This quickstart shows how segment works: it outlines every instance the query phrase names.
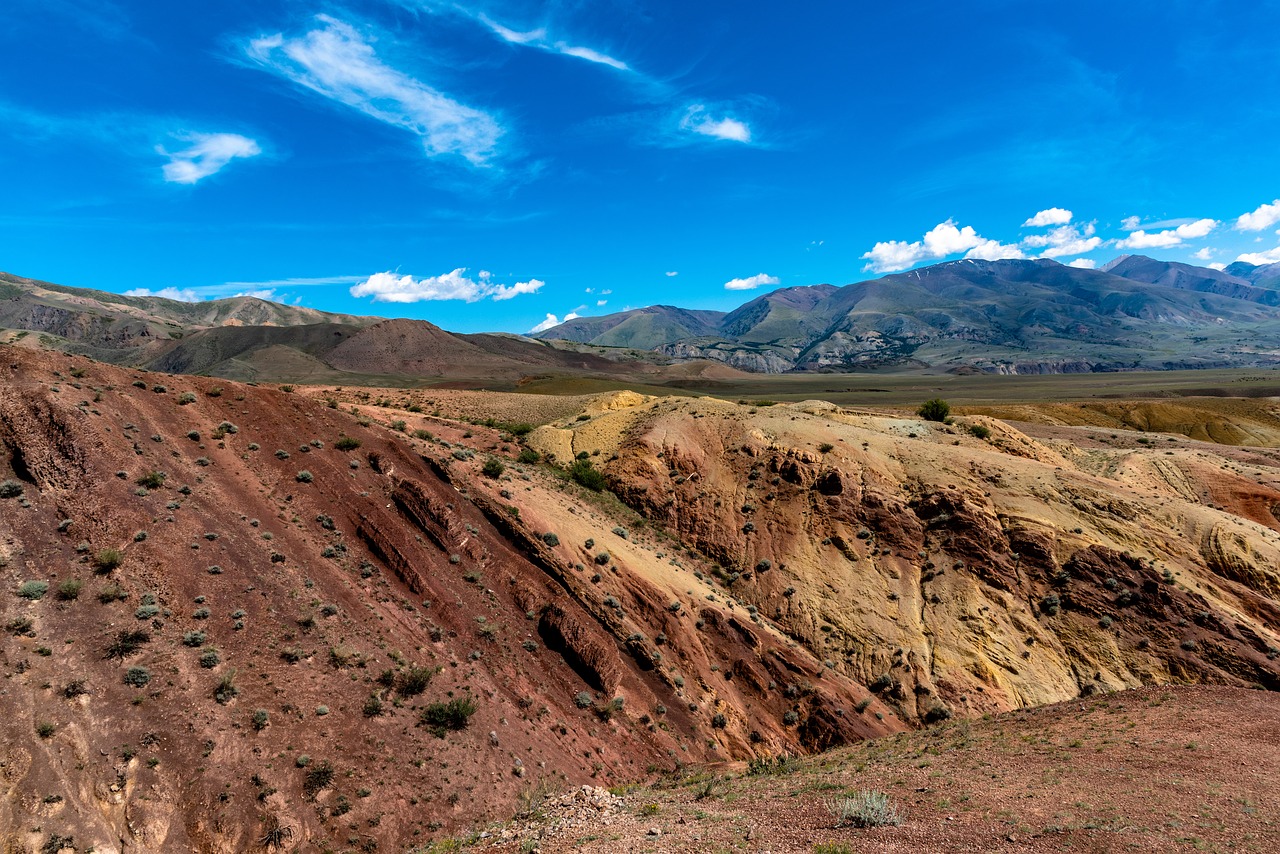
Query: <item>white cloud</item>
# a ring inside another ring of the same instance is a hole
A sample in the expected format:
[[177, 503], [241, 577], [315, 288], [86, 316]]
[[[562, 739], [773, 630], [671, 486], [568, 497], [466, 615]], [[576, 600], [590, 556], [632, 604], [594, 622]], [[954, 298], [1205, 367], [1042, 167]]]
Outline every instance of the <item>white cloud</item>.
[[969, 225], [959, 229], [952, 219], [939, 224], [924, 235], [921, 241], [912, 242], [898, 241], [877, 242], [871, 250], [859, 257], [869, 262], [863, 269], [878, 272], [892, 272], [906, 269], [923, 260], [938, 259], [948, 255], [968, 251], [995, 241], [989, 241], [982, 237]]
[[491, 115], [456, 101], [410, 75], [383, 62], [371, 43], [349, 24], [323, 14], [317, 18], [321, 25], [296, 38], [277, 34], [251, 40], [245, 49], [247, 56], [266, 69], [305, 88], [357, 110], [374, 119], [410, 131], [419, 137], [428, 156], [456, 154], [476, 166], [486, 165], [493, 156], [503, 130]]
[[456, 10], [481, 22], [500, 38], [508, 43], [535, 48], [608, 66], [617, 70], [629, 72], [633, 70], [624, 62], [595, 49], [583, 46], [571, 45], [563, 41], [549, 41], [547, 28], [539, 28], [525, 32], [518, 31], [502, 25], [483, 14], [473, 14], [459, 7]]
[[679, 275], [678, 271], [667, 271], [664, 276], [671, 277], [675, 277]]
[[1260, 266], [1280, 262], [1280, 245], [1275, 248], [1267, 251], [1255, 253], [1247, 253], [1239, 255], [1236, 260], [1250, 264]]
[[528, 334], [534, 334], [542, 332], [557, 326], [562, 322], [553, 313], [547, 313], [545, 319], [530, 329]]
[[752, 136], [750, 127], [740, 120], [727, 116], [717, 119], [712, 117], [704, 104], [695, 104], [689, 106], [680, 122], [680, 129], [719, 139], [747, 143], [751, 142]]
[[178, 152], [169, 152], [162, 146], [155, 147], [158, 153], [169, 158], [169, 162], [162, 166], [165, 181], [173, 183], [193, 184], [218, 172], [233, 159], [254, 157], [261, 154], [261, 149], [255, 140], [233, 133], [189, 133], [175, 135], [176, 139], [192, 144], [188, 147]]
[[1023, 223], [1022, 227], [1040, 227], [1054, 225], [1064, 225], [1070, 222], [1073, 217], [1072, 211], [1056, 207], [1040, 211]]
[[1226, 265], [1222, 263], [1218, 262], [1214, 262], [1207, 265], [1210, 268], [1215, 270], [1222, 271], [1225, 269]]
[[269, 288], [267, 289], [262, 289], [239, 292], [231, 295], [234, 297], [250, 297], [270, 301], [281, 302], [282, 298], [278, 297], [275, 290]]
[[975, 259], [992, 261], [1010, 259], [1023, 259], [1027, 256], [1015, 245], [1000, 244], [997, 240], [985, 239], [965, 254], [965, 259]]
[[1280, 197], [1271, 203], [1260, 205], [1255, 211], [1241, 215], [1237, 218], [1234, 228], [1240, 231], [1260, 231], [1280, 222]]
[[613, 293], [612, 289], [605, 289], [601, 291], [600, 290], [601, 295], [609, 295]]
[[1121, 223], [1121, 228], [1127, 231], [1133, 231], [1139, 229], [1141, 226], [1141, 219], [1137, 216], [1130, 216], [1124, 218]]
[[1052, 229], [1045, 234], [1029, 236], [1022, 241], [1024, 246], [1042, 248], [1037, 257], [1054, 258], [1081, 254], [1094, 250], [1105, 242], [1094, 233], [1096, 229], [1093, 223], [1087, 223], [1081, 226], [1075, 225], [1065, 225]]
[[1203, 247], [1192, 255], [1199, 260], [1207, 261], [1210, 260], [1215, 253], [1215, 249], [1208, 247]]
[[781, 281], [776, 277], [764, 273], [760, 273], [749, 277], [732, 279], [724, 284], [724, 288], [730, 290], [749, 290], [754, 289], [763, 285], [778, 285]]
[[297, 277], [258, 281], [234, 281], [226, 282], [224, 286], [250, 289], [269, 288], [284, 286], [294, 287], [299, 286], [311, 286], [341, 284], [351, 284], [364, 281], [368, 276], [332, 276], [328, 277]]
[[607, 304], [608, 300], [597, 300], [596, 305], [598, 307], [603, 307]]
[[1097, 265], [1096, 261], [1092, 259], [1082, 258], [1078, 258], [1069, 262], [1066, 266], [1082, 269], [1095, 269]]
[[574, 46], [559, 42], [553, 47], [561, 54], [608, 66], [621, 71], [631, 71], [626, 63], [609, 56], [593, 49], [581, 46]]
[[1204, 218], [1169, 229], [1152, 233], [1141, 229], [1133, 231], [1128, 237], [1117, 242], [1117, 248], [1166, 248], [1179, 245], [1185, 240], [1205, 237], [1221, 223], [1212, 219]]
[[466, 276], [466, 268], [458, 268], [446, 274], [416, 279], [409, 275], [399, 276], [391, 272], [377, 273], [350, 288], [350, 294], [355, 297], [371, 296], [375, 302], [410, 303], [439, 300], [459, 300], [474, 302], [487, 298], [497, 301], [509, 299], [519, 295], [535, 293], [546, 284], [536, 279], [507, 286], [495, 284], [488, 280], [477, 281]]
[[155, 291], [145, 288], [135, 288], [123, 292], [123, 296], [138, 297], [158, 297], [183, 302], [198, 302], [202, 299], [195, 290], [188, 288], [181, 289], [174, 287], [166, 287]]

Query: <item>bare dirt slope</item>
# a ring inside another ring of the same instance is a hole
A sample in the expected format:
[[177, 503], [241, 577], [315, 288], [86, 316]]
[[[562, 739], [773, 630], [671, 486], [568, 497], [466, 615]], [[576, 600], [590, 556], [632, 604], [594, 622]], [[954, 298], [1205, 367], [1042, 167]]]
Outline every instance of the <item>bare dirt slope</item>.
[[[1276, 784], [1280, 768], [1280, 704], [1274, 694], [1240, 689], [1164, 687], [1075, 701], [973, 721], [957, 721], [774, 766], [760, 774], [740, 763], [664, 779], [627, 794], [600, 811], [547, 806], [542, 819], [520, 822], [492, 831], [500, 850], [615, 852], [673, 852], [723, 850], [778, 852], [844, 851], [848, 852], [1273, 851], [1280, 847], [1280, 802]], [[903, 814], [902, 825], [861, 828], [838, 825], [829, 804], [863, 791], [882, 791]]]
[[[769, 624], [755, 621], [692, 571], [702, 564], [653, 532], [611, 533], [622, 510], [540, 469], [511, 463], [517, 447], [493, 430], [408, 413], [413, 429], [432, 426], [442, 440], [418, 440], [296, 394], [212, 380], [128, 371], [67, 356], [5, 349], [0, 362], [0, 481], [10, 481], [0, 502], [0, 762], [0, 829], [6, 850], [56, 850], [65, 839], [97, 851], [245, 851], [276, 840], [306, 850], [409, 847], [480, 821], [509, 816], [528, 790], [595, 782], [606, 785], [679, 763], [786, 750], [805, 751], [904, 728], [889, 707], [877, 701], [855, 714], [868, 691], [840, 673], [810, 683], [823, 665]], [[804, 682], [805, 723], [785, 726], [783, 714], [797, 702], [783, 693]], [[490, 457], [506, 459], [510, 469], [496, 479], [478, 471]]]

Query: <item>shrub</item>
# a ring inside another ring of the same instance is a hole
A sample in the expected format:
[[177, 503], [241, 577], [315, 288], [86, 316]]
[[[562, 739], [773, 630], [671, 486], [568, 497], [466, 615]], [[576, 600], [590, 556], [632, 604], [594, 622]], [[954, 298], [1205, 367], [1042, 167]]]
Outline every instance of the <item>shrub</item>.
[[403, 433], [407, 432], [407, 423], [403, 420], [394, 420], [390, 422], [389, 427], [394, 431]]
[[153, 470], [143, 475], [136, 479], [135, 483], [140, 486], [150, 489], [157, 489], [162, 487], [168, 475], [163, 471]]
[[314, 477], [310, 471], [306, 470], [300, 470], [296, 476], [296, 481], [303, 483], [310, 483], [313, 481]]
[[356, 438], [343, 435], [334, 444], [335, 448], [342, 451], [348, 451], [358, 449], [361, 445], [361, 441]]
[[142, 604], [135, 610], [135, 618], [141, 620], [151, 619], [159, 614], [161, 609], [157, 604]]
[[711, 723], [712, 727], [716, 729], [724, 729], [727, 725], [727, 718], [723, 713], [718, 713], [713, 716]]
[[543, 541], [549, 546], [558, 546], [560, 542], [558, 535], [551, 532], [547, 532], [542, 535]]
[[540, 458], [540, 454], [536, 451], [530, 448], [523, 448], [517, 457], [517, 461], [523, 464], [533, 464], [539, 462]]
[[103, 604], [109, 604], [116, 601], [120, 601], [127, 599], [128, 595], [118, 584], [109, 584], [102, 588], [98, 595], [99, 602]]
[[116, 638], [107, 648], [104, 655], [106, 659], [117, 658], [122, 659], [134, 653], [145, 643], [149, 642], [151, 638], [148, 632], [144, 630], [129, 630], [118, 633]]
[[56, 733], [56, 725], [51, 722], [45, 721], [40, 721], [35, 726], [35, 731], [39, 738], [44, 739], [49, 739]]
[[123, 561], [123, 554], [120, 549], [112, 548], [105, 548], [97, 552], [95, 559], [95, 565], [100, 572], [109, 572], [119, 567]]
[[177, 399], [178, 405], [187, 405], [196, 402], [197, 398], [193, 392], [187, 391], [181, 393]]
[[858, 827], [900, 826], [903, 821], [903, 814], [884, 792], [862, 790], [851, 795], [833, 799], [826, 804], [840, 826], [846, 825]]
[[17, 590], [17, 595], [22, 598], [34, 601], [42, 599], [49, 589], [49, 583], [39, 580], [29, 580], [22, 583]]
[[984, 425], [978, 424], [970, 425], [969, 432], [975, 437], [979, 439], [985, 440], [989, 438], [991, 434], [991, 430]]
[[607, 485], [604, 476], [593, 467], [589, 459], [579, 459], [574, 462], [569, 471], [570, 478], [580, 485], [592, 491], [599, 492], [604, 490]]
[[269, 714], [267, 710], [263, 709], [255, 709], [252, 715], [251, 723], [255, 731], [260, 731], [266, 728], [269, 722]]
[[606, 551], [598, 554], [594, 557], [594, 562], [598, 565], [605, 565], [609, 563], [610, 559], [610, 554]]
[[830, 443], [821, 443], [818, 447], [820, 452], [826, 454], [834, 449], [834, 445]]
[[24, 487], [22, 483], [13, 479], [7, 479], [0, 483], [0, 499], [4, 499], [20, 497], [24, 491]]
[[470, 718], [476, 710], [476, 703], [470, 696], [452, 699], [447, 702], [437, 702], [428, 705], [421, 714], [421, 721], [436, 737], [443, 738], [447, 730], [460, 730], [465, 728]]
[[950, 406], [946, 401], [939, 398], [934, 398], [923, 403], [917, 411], [917, 415], [926, 421], [941, 422], [945, 421], [950, 415]]
[[403, 697], [412, 697], [423, 693], [438, 670], [432, 667], [418, 666], [412, 666], [401, 674], [396, 681], [397, 692]]
[[1046, 615], [1053, 616], [1059, 613], [1061, 605], [1060, 597], [1054, 593], [1050, 593], [1041, 598], [1041, 609]]
[[612, 530], [613, 534], [625, 540], [628, 538], [628, 532], [626, 528], [621, 526], [615, 526]]
[[220, 704], [226, 705], [240, 693], [239, 689], [235, 684], [235, 678], [236, 672], [234, 669], [223, 675], [215, 687], [213, 694], [215, 700]]
[[285, 460], [289, 458], [290, 454], [286, 451], [282, 449], [278, 449], [275, 453], [276, 457], [281, 460]]
[[313, 798], [322, 790], [329, 787], [332, 783], [334, 776], [333, 768], [328, 761], [321, 761], [310, 768], [305, 775], [303, 787], [304, 793], [308, 798]]
[[288, 663], [295, 663], [301, 660], [304, 656], [304, 650], [297, 647], [287, 647], [280, 652], [280, 657]]
[[124, 684], [133, 687], [141, 688], [150, 682], [151, 676], [150, 671], [143, 667], [136, 666], [128, 668], [124, 675], [123, 680]]
[[381, 716], [385, 707], [381, 696], [377, 691], [369, 695], [364, 704], [362, 710], [364, 716], [369, 718]]
[[495, 479], [500, 478], [505, 471], [505, 466], [500, 460], [495, 457], [490, 457], [484, 464], [482, 468], [482, 474], [487, 477]]
[[592, 694], [587, 691], [580, 691], [575, 697], [574, 701], [578, 708], [588, 708], [593, 704], [594, 700]]
[[213, 648], [209, 648], [202, 653], [199, 659], [199, 663], [202, 668], [209, 669], [213, 669], [221, 663], [221, 657], [219, 652]]
[[202, 631], [196, 630], [184, 633], [182, 640], [183, 645], [192, 648], [197, 648], [204, 644], [207, 635]]

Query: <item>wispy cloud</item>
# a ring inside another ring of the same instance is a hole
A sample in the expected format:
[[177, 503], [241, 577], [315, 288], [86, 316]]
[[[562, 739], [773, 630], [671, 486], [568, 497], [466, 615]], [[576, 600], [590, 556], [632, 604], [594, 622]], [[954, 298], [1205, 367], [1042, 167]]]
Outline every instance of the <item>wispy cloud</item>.
[[1234, 228], [1240, 231], [1260, 231], [1280, 223], [1280, 197], [1271, 203], [1264, 203], [1252, 212], [1241, 215], [1237, 218]]
[[482, 110], [467, 106], [409, 74], [386, 63], [374, 49], [373, 42], [348, 23], [326, 15], [317, 16], [318, 26], [297, 37], [278, 33], [250, 40], [244, 47], [246, 57], [264, 69], [324, 97], [354, 109], [379, 121], [417, 134], [428, 156], [458, 155], [474, 166], [485, 166], [494, 158], [503, 129], [495, 118]]
[[1117, 248], [1145, 249], [1150, 248], [1167, 248], [1182, 244], [1185, 240], [1205, 237], [1221, 224], [1216, 220], [1204, 218], [1169, 229], [1149, 232], [1143, 229], [1132, 231], [1128, 237], [1116, 242]]
[[458, 268], [444, 274], [416, 279], [409, 275], [398, 275], [392, 271], [377, 273], [350, 288], [349, 293], [355, 297], [372, 297], [375, 302], [406, 303], [443, 300], [461, 300], [469, 303], [485, 299], [501, 301], [521, 295], [537, 293], [546, 283], [535, 278], [510, 285], [497, 284], [483, 270], [474, 279], [466, 276], [467, 268]]
[[460, 13], [482, 23], [501, 39], [510, 44], [525, 46], [580, 59], [626, 72], [634, 71], [626, 63], [596, 49], [584, 46], [571, 44], [565, 41], [551, 38], [546, 27], [541, 27], [527, 31], [521, 31], [510, 28], [499, 23], [484, 13], [476, 13], [460, 5], [453, 7]]
[[762, 273], [744, 278], [738, 278], [732, 279], [724, 284], [724, 288], [728, 290], [749, 290], [767, 285], [771, 286], [780, 284], [780, 280], [778, 277]]
[[227, 281], [224, 286], [230, 288], [268, 288], [329, 285], [340, 284], [352, 284], [366, 280], [368, 276], [354, 275], [346, 275], [342, 276], [316, 277], [297, 277], [274, 279], [259, 281]]
[[679, 271], [666, 271], [665, 274], [666, 277], [675, 277], [679, 275]]
[[1097, 263], [1095, 260], [1086, 258], [1078, 258], [1069, 262], [1066, 266], [1082, 269], [1096, 269]]
[[170, 159], [162, 168], [165, 181], [172, 183], [194, 184], [217, 173], [234, 159], [255, 157], [263, 152], [255, 140], [235, 133], [185, 133], [174, 135], [177, 140], [191, 143], [188, 147], [176, 152], [170, 152], [162, 145], [156, 146], [156, 152]]
[[731, 116], [723, 115], [717, 118], [710, 113], [704, 104], [693, 104], [687, 108], [680, 122], [681, 129], [712, 138], [749, 144], [752, 140], [752, 130], [745, 122]]
[[147, 288], [136, 288], [124, 291], [122, 295], [132, 297], [156, 297], [183, 302], [200, 302], [203, 298], [194, 289], [186, 288], [166, 287], [154, 291]]

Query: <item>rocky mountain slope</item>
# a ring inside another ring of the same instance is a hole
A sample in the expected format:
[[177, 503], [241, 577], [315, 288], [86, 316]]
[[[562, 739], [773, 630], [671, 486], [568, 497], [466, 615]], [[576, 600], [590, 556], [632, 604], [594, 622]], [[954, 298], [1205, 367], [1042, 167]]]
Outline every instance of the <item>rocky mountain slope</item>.
[[62, 842], [97, 851], [242, 851], [279, 844], [313, 849], [379, 846], [395, 851], [488, 819], [508, 817], [531, 791], [592, 782], [605, 785], [685, 762], [807, 750], [902, 729], [903, 721], [855, 680], [831, 671], [767, 620], [755, 620], [710, 580], [699, 557], [547, 468], [514, 462], [517, 446], [500, 431], [402, 410], [389, 430], [362, 413], [390, 416], [383, 406], [356, 406], [358, 414], [282, 390], [127, 370], [60, 354], [0, 349], [0, 667], [4, 674], [0, 827], [6, 850], [57, 850]]
[[[715, 359], [745, 370], [769, 373], [923, 367], [1008, 373], [1045, 373], [1276, 365], [1279, 292], [1266, 267], [1221, 271], [1127, 255], [1098, 270], [1076, 269], [1048, 260], [950, 262], [836, 288], [829, 285], [783, 289], [760, 296], [721, 318], [715, 326], [683, 334], [677, 324], [658, 325], [654, 335], [628, 334], [628, 346], [648, 346], [674, 357]], [[613, 329], [629, 329], [647, 311], [671, 318], [678, 309], [661, 307], [599, 318], [582, 318], [539, 334], [543, 337], [611, 345]]]

